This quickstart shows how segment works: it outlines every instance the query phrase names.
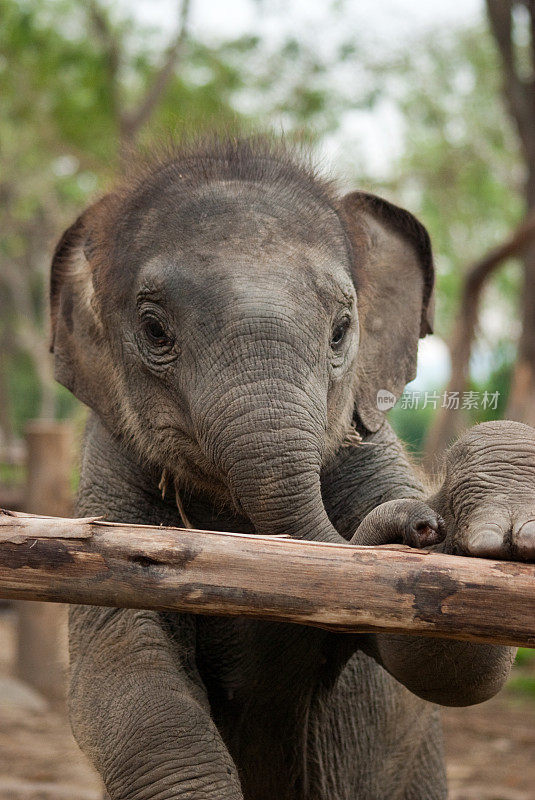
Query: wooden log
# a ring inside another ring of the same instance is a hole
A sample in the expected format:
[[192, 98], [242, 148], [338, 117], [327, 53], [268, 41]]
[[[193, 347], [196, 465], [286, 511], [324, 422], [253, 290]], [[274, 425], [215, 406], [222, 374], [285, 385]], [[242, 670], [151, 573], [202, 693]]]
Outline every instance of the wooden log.
[[[71, 470], [74, 434], [71, 423], [51, 420], [34, 420], [26, 426], [27, 484], [24, 506], [25, 510], [32, 513], [65, 516], [72, 513]], [[65, 696], [66, 649], [66, 609], [55, 605], [40, 603], [26, 603], [18, 605], [16, 670], [17, 676], [51, 699], [59, 699]]]
[[56, 519], [2, 512], [0, 516], [0, 597], [175, 611], [198, 614], [242, 616], [296, 623], [349, 632], [381, 631], [535, 647], [535, 565], [443, 555], [398, 546], [358, 547], [249, 535], [120, 524], [91, 519]]

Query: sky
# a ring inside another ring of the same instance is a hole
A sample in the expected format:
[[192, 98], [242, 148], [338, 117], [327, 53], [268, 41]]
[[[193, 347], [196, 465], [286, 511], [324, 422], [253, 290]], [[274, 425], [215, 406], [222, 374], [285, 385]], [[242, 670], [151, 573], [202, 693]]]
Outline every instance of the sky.
[[[304, 41], [314, 41], [318, 47], [329, 49], [354, 30], [356, 38], [370, 48], [387, 53], [408, 48], [411, 40], [441, 29], [446, 30], [475, 23], [484, 17], [484, 0], [344, 0], [343, 13], [333, 15], [328, 0], [192, 0], [191, 31], [201, 40], [212, 43], [250, 33], [258, 33], [269, 46], [292, 32]], [[328, 163], [342, 163], [351, 157], [350, 148], [351, 139], [358, 140], [360, 149], [372, 174], [387, 170], [399, 153], [397, 149], [396, 120], [386, 107], [369, 114], [349, 113], [341, 120], [339, 133], [329, 138], [323, 145]], [[118, 13], [133, 14], [143, 25], [154, 29], [159, 48], [172, 37], [176, 29], [181, 0], [115, 0], [114, 5]], [[439, 389], [444, 382], [449, 370], [447, 346], [438, 337], [432, 336], [422, 341], [419, 348], [418, 377], [408, 389]]]
[[[383, 42], [394, 41], [411, 36], [414, 32], [443, 26], [462, 24], [475, 20], [483, 15], [483, 0], [346, 0], [345, 11], [348, 26], [364, 26], [371, 35]], [[330, 4], [324, 0], [265, 0], [261, 3], [250, 0], [193, 0], [192, 27], [196, 33], [215, 40], [258, 30], [258, 23], [262, 16], [259, 6], [273, 9], [278, 19], [272, 30], [272, 35], [276, 35], [276, 28], [299, 30], [302, 26], [321, 25], [327, 37], [332, 19], [329, 9]], [[177, 0], [116, 0], [116, 4], [134, 13], [141, 22], [157, 26], [170, 33], [177, 16]]]

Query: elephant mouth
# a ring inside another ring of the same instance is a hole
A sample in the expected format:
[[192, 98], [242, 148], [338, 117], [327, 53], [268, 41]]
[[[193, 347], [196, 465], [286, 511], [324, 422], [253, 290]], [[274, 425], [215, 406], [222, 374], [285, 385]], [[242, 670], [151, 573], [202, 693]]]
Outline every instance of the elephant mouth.
[[194, 438], [177, 428], [174, 432], [175, 440], [174, 455], [168, 460], [168, 464], [162, 467], [158, 487], [164, 499], [175, 500], [183, 524], [189, 528], [195, 527], [193, 518], [188, 509], [191, 504], [192, 497], [196, 496], [203, 505], [216, 507], [219, 512], [224, 507], [233, 516], [237, 517], [245, 527], [252, 526], [240, 499], [231, 488], [225, 475], [213, 465]]

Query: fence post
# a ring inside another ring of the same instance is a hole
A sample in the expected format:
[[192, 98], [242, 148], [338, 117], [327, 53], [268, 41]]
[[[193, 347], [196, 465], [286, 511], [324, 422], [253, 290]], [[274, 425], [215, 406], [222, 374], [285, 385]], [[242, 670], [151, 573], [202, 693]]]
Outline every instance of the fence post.
[[[71, 472], [73, 447], [73, 431], [71, 423], [48, 420], [37, 420], [29, 423], [26, 428], [27, 458], [27, 477], [25, 507], [25, 512], [56, 516], [72, 516]], [[65, 653], [66, 606], [49, 603], [33, 602], [18, 602], [17, 654], [16, 675], [51, 699], [62, 699], [65, 694], [64, 668], [66, 664]]]

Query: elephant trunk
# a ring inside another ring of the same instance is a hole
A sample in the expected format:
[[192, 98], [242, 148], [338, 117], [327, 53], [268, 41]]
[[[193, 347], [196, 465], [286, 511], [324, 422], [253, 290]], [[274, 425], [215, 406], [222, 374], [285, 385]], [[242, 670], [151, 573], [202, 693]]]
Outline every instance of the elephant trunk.
[[307, 391], [277, 380], [266, 380], [260, 383], [255, 382], [254, 397], [228, 396], [211, 407], [212, 421], [204, 438], [205, 449], [213, 462], [224, 475], [236, 507], [250, 519], [259, 534], [284, 534], [297, 538], [334, 542], [342, 541], [327, 515], [321, 496], [320, 471], [324, 441], [326, 409], [314, 404]]

